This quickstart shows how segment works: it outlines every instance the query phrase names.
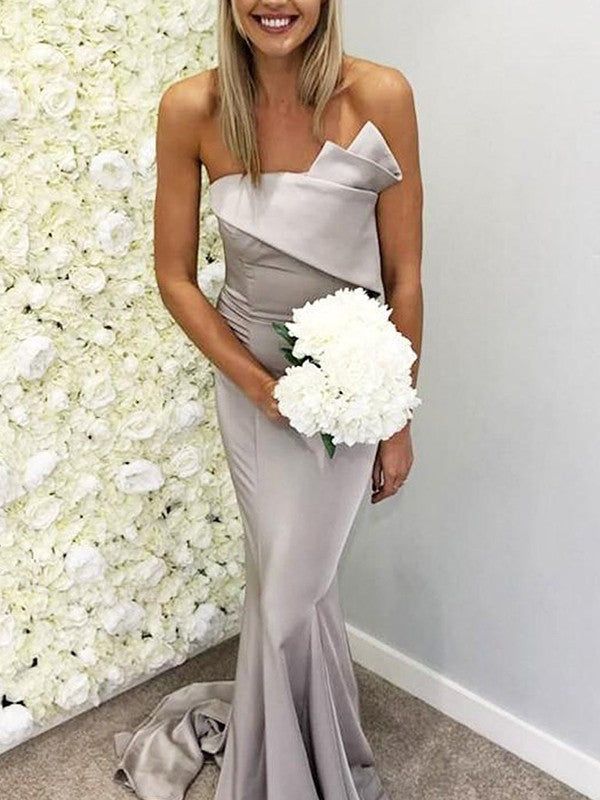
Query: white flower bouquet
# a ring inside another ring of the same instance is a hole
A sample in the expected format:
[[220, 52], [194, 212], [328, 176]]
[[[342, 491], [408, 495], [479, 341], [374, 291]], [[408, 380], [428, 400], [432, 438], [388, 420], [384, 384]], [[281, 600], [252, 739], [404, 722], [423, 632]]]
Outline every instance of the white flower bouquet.
[[271, 323], [286, 342], [281, 348], [290, 365], [276, 383], [273, 392], [280, 411], [300, 433], [310, 436], [319, 432], [329, 456], [334, 456], [336, 444], [374, 443], [387, 438], [404, 427], [421, 401], [412, 384], [411, 367], [417, 357], [409, 339], [400, 333], [390, 318], [391, 308], [372, 297], [361, 287], [351, 288], [346, 287], [292, 310], [292, 321]]

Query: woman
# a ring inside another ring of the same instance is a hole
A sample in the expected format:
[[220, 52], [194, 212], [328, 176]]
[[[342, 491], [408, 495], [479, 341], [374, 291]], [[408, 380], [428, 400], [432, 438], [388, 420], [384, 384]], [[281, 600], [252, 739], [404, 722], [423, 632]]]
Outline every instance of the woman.
[[[302, 437], [279, 411], [272, 390], [287, 366], [272, 321], [291, 319], [291, 309], [343, 287], [360, 285], [380, 294], [393, 309], [392, 319], [420, 352], [422, 309], [420, 277], [422, 195], [414, 105], [410, 86], [398, 70], [346, 55], [341, 46], [339, 0], [221, 0], [219, 16], [219, 68], [176, 82], [161, 97], [157, 135], [158, 179], [155, 220], [156, 273], [161, 296], [177, 323], [215, 366], [217, 415], [245, 530], [246, 586], [235, 681], [194, 683], [168, 695], [134, 732], [117, 734], [114, 742], [121, 761], [114, 777], [146, 800], [179, 800], [210, 752], [220, 766], [216, 800], [388, 800], [359, 720], [358, 695], [338, 595], [335, 570], [369, 478], [374, 504], [397, 493], [412, 465], [410, 426], [377, 445], [338, 445], [333, 460], [328, 457], [318, 435]], [[211, 206], [217, 216], [225, 250], [226, 278], [215, 309], [197, 287], [198, 211], [201, 163], [209, 171]]]

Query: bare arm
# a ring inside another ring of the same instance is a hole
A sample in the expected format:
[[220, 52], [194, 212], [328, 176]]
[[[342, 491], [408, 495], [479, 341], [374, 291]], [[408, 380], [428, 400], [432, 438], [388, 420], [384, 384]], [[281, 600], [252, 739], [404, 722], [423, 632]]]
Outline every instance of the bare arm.
[[202, 115], [196, 87], [193, 94], [186, 80], [171, 85], [160, 98], [156, 136], [157, 181], [154, 211], [154, 251], [155, 271], [161, 298], [174, 319], [196, 346], [254, 402], [268, 413], [274, 410], [270, 398], [275, 379], [235, 335], [224, 318], [203, 294], [197, 284], [197, 258], [199, 238], [199, 206], [201, 187], [201, 164], [198, 153], [198, 141]]
[[[423, 193], [419, 160], [417, 122], [412, 90], [407, 80], [399, 71], [389, 68], [381, 72], [374, 94], [377, 98], [377, 112], [382, 130], [402, 170], [402, 181], [383, 190], [378, 199], [377, 216], [385, 300], [392, 310], [390, 319], [403, 334], [409, 338], [418, 357], [412, 368], [413, 383], [416, 384], [421, 351], [423, 316], [423, 301], [421, 279]], [[372, 477], [372, 502], [378, 502], [394, 494], [405, 481], [414, 461], [409, 422], [403, 429], [379, 444]]]
[[[402, 181], [386, 190], [380, 195], [377, 212], [383, 279], [386, 303], [392, 308], [391, 319], [400, 331], [411, 340], [414, 349], [419, 356], [421, 351], [423, 316], [423, 304], [421, 278], [423, 193], [419, 159], [417, 122], [412, 90], [405, 78], [399, 73], [393, 72], [387, 81], [386, 101], [383, 105], [383, 115], [382, 128], [402, 170]], [[419, 364], [419, 359], [413, 364], [413, 381], [416, 385]]]

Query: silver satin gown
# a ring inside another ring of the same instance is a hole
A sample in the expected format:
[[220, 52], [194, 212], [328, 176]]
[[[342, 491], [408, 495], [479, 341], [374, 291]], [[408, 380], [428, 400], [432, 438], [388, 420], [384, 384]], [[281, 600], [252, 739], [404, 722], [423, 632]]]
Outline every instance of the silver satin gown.
[[[136, 730], [114, 734], [119, 763], [113, 779], [133, 790], [142, 800], [181, 800], [209, 754], [221, 768], [215, 800], [389, 800], [375, 769], [373, 754], [361, 727], [357, 688], [338, 594], [337, 567], [351, 527], [371, 476], [377, 445], [338, 445], [333, 460], [328, 457], [318, 434], [306, 438], [289, 425], [272, 422], [224, 373], [214, 368], [218, 420], [244, 527], [246, 583], [235, 681], [191, 683], [166, 696]], [[291, 309], [343, 287], [359, 285], [383, 295], [375, 207], [380, 191], [402, 179], [400, 167], [379, 128], [369, 119], [346, 149], [327, 139], [308, 172], [265, 172], [258, 188], [239, 173], [217, 178], [210, 186], [211, 207], [217, 216], [225, 250], [226, 277], [216, 305], [238, 337], [273, 374], [279, 377], [288, 365], [280, 349], [283, 342], [270, 323], [291, 319]]]

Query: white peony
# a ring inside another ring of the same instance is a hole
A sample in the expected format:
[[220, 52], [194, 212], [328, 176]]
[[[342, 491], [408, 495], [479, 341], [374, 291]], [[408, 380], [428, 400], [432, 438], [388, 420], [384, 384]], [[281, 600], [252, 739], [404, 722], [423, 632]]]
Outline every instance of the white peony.
[[133, 238], [134, 230], [134, 226], [132, 221], [124, 212], [118, 211], [110, 211], [101, 218], [97, 224], [96, 231], [99, 246], [107, 255], [114, 256], [123, 256], [127, 254]]
[[113, 6], [107, 5], [103, 8], [98, 21], [100, 29], [104, 28], [113, 31], [123, 30], [126, 26], [126, 16], [120, 9]]
[[0, 76], [0, 123], [6, 122], [18, 118], [20, 113], [21, 107], [19, 93], [7, 76]]
[[401, 334], [389, 319], [392, 308], [368, 296], [365, 289], [345, 287], [293, 310], [291, 322], [273, 325], [284, 338], [296, 363], [288, 368], [276, 383], [273, 393], [281, 412], [298, 431], [308, 436], [320, 432], [329, 455], [333, 456], [337, 444], [376, 443], [403, 428], [421, 402], [411, 382], [411, 367], [417, 357], [408, 339]]
[[10, 421], [14, 423], [16, 426], [23, 427], [27, 426], [30, 420], [30, 417], [27, 408], [21, 404], [16, 404], [10, 408], [8, 416]]
[[73, 270], [70, 275], [70, 279], [73, 285], [83, 296], [92, 296], [100, 293], [106, 287], [106, 276], [103, 270], [96, 267], [81, 267]]
[[100, 617], [102, 624], [107, 632], [112, 635], [119, 635], [128, 633], [139, 628], [144, 618], [145, 614], [143, 607], [133, 600], [126, 600], [104, 609], [100, 613]]
[[121, 430], [122, 434], [132, 439], [141, 441], [152, 437], [156, 431], [158, 422], [149, 412], [140, 410], [131, 414], [125, 419]]
[[74, 604], [66, 607], [64, 614], [65, 620], [71, 625], [78, 628], [86, 625], [89, 621], [89, 616], [84, 606], [78, 604]]
[[44, 497], [33, 497], [29, 498], [25, 506], [23, 517], [25, 524], [30, 528], [34, 530], [44, 530], [50, 527], [57, 519], [59, 515], [61, 507], [61, 500], [57, 497], [52, 496]]
[[120, 490], [126, 493], [143, 493], [159, 489], [164, 484], [164, 478], [159, 466], [145, 459], [136, 459], [136, 460], [123, 464], [118, 471], [115, 478], [115, 483]]
[[10, 408], [23, 398], [24, 392], [22, 386], [18, 383], [5, 383], [2, 389], [2, 393], [0, 400], [7, 408]]
[[136, 540], [138, 535], [137, 528], [133, 525], [129, 525], [124, 528], [122, 535], [128, 541], [132, 542]]
[[77, 657], [85, 664], [89, 666], [93, 666], [98, 663], [98, 655], [94, 648], [88, 645], [81, 648], [77, 651]]
[[6, 261], [25, 266], [27, 257], [30, 249], [30, 237], [29, 226], [27, 222], [20, 220], [16, 214], [11, 215], [7, 215], [0, 219], [0, 256], [4, 257]]
[[196, 426], [205, 419], [206, 413], [204, 406], [200, 401], [195, 400], [191, 400], [176, 407], [173, 414], [175, 429], [179, 431]]
[[132, 182], [133, 168], [130, 158], [115, 150], [105, 150], [95, 155], [92, 159], [90, 165], [90, 175], [93, 181], [104, 189], [116, 191], [121, 191], [130, 187]]
[[222, 287], [225, 277], [225, 265], [223, 261], [213, 261], [202, 266], [198, 273], [198, 285], [201, 290], [207, 297], [216, 301], [219, 291]]
[[155, 556], [151, 556], [135, 566], [136, 577], [139, 583], [144, 586], [156, 586], [167, 572], [165, 561]]
[[189, 629], [190, 639], [201, 641], [205, 639], [211, 631], [212, 626], [219, 620], [220, 612], [216, 605], [210, 602], [206, 602], [199, 605], [190, 620]]
[[77, 672], [70, 676], [67, 680], [60, 684], [56, 696], [55, 701], [58, 706], [63, 709], [68, 710], [82, 704], [88, 699], [90, 692], [90, 681], [88, 675], [83, 672]]
[[26, 489], [30, 491], [40, 485], [53, 471], [60, 460], [59, 454], [52, 450], [44, 450], [37, 453], [28, 458], [26, 462], [23, 483]]
[[13, 471], [7, 463], [0, 459], [0, 508], [11, 503], [23, 493], [23, 488], [19, 483]]
[[33, 335], [18, 344], [14, 357], [17, 373], [23, 378], [27, 380], [37, 380], [41, 378], [52, 363], [55, 357], [55, 348], [51, 339], [44, 335]]
[[183, 4], [190, 27], [193, 31], [202, 32], [207, 30], [213, 27], [216, 21], [217, 9], [217, 0], [186, 0]]
[[87, 583], [100, 580], [103, 576], [107, 565], [105, 559], [98, 549], [98, 548], [92, 545], [83, 544], [79, 545], [73, 545], [68, 551], [64, 560], [64, 570], [74, 583]]
[[44, 265], [51, 273], [55, 273], [68, 265], [73, 256], [73, 248], [69, 243], [63, 242], [56, 242], [49, 244]]
[[31, 713], [29, 709], [18, 703], [0, 709], [0, 745], [5, 746], [11, 746], [20, 742], [29, 736], [34, 728], [34, 721]]
[[176, 10], [172, 10], [161, 22], [161, 26], [166, 35], [173, 39], [184, 39], [189, 32], [189, 27], [184, 17]]
[[281, 377], [275, 387], [274, 396], [278, 401], [279, 408], [282, 414], [289, 417], [291, 425], [306, 436], [310, 436], [319, 431], [319, 427], [321, 423], [322, 411], [326, 401], [327, 383], [325, 373], [316, 365], [306, 360], [302, 365], [287, 367], [284, 381]]
[[[181, 663], [189, 654], [191, 630], [203, 637], [209, 607], [193, 616], [198, 603], [213, 604], [218, 611], [204, 640], [239, 628], [244, 578], [243, 530], [215, 416], [213, 367], [169, 316], [158, 293], [152, 267], [152, 212], [156, 179], [156, 101], [164, 87], [185, 70], [199, 71], [215, 64], [216, 0], [183, 0], [177, 9], [146, 0], [92, 4], [37, 0], [34, 6], [54, 33], [43, 41], [38, 35], [39, 20], [15, 3], [2, 4], [0, 90], [0, 262], [0, 337], [0, 547], [0, 654], [1, 694], [18, 704], [0, 709], [0, 746], [15, 744], [68, 708], [95, 701], [99, 685], [110, 691], [148, 675], [156, 665]], [[216, 217], [202, 198], [198, 282], [213, 300], [224, 280], [223, 250]]]
[[60, 119], [71, 114], [75, 108], [77, 96], [77, 84], [73, 81], [65, 77], [61, 76], [48, 82], [41, 90], [39, 100], [40, 106], [47, 115], [51, 118]]
[[82, 382], [80, 397], [80, 401], [84, 407], [94, 410], [101, 409], [114, 401], [116, 397], [116, 392], [110, 374], [98, 372], [86, 376]]
[[68, 69], [68, 62], [65, 56], [55, 47], [45, 42], [38, 41], [33, 44], [25, 55], [32, 64], [37, 67], [52, 68], [53, 70]]
[[0, 614], [0, 647], [7, 647], [13, 643], [15, 631], [15, 620], [13, 615], [9, 613]]
[[145, 175], [149, 173], [155, 163], [156, 155], [156, 139], [154, 135], [145, 138], [138, 149], [137, 164], [140, 171]]
[[172, 473], [180, 478], [188, 478], [197, 473], [200, 467], [200, 463], [198, 449], [191, 445], [186, 445], [175, 453], [170, 460], [170, 468]]
[[116, 665], [109, 665], [106, 669], [105, 677], [107, 682], [112, 685], [117, 686], [123, 684], [125, 680], [125, 674], [124, 670], [120, 667]]
[[103, 485], [99, 478], [95, 475], [87, 473], [82, 473], [77, 475], [72, 486], [71, 498], [77, 502], [90, 495], [95, 496], [101, 492]]
[[76, 153], [73, 147], [67, 147], [57, 160], [58, 167], [63, 172], [68, 174], [76, 172], [77, 166]]
[[6, 514], [2, 508], [0, 502], [0, 549], [4, 548], [5, 553], [7, 548], [12, 547], [15, 543], [15, 531], [9, 527]]

